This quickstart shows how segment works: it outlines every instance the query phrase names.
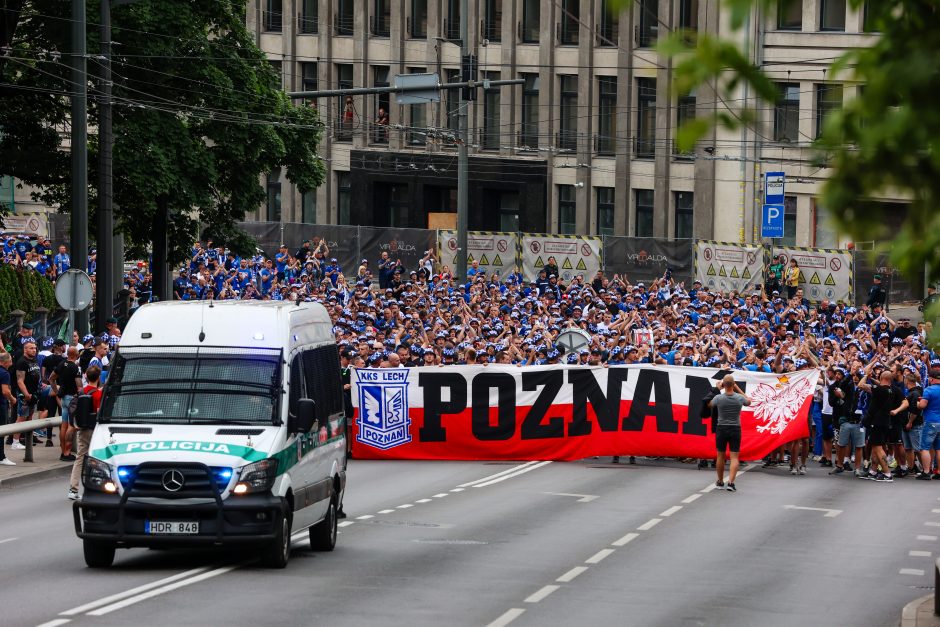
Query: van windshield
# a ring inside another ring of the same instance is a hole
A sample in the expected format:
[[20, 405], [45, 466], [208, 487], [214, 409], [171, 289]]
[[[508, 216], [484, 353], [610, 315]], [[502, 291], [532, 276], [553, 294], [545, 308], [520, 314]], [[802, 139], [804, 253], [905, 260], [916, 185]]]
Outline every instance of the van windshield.
[[278, 409], [281, 392], [281, 372], [282, 358], [280, 349], [271, 350], [245, 349], [240, 352], [232, 349], [180, 348], [170, 351], [163, 347], [144, 351], [140, 349], [119, 350], [111, 369], [100, 413], [100, 422], [125, 423], [209, 424], [280, 424]]

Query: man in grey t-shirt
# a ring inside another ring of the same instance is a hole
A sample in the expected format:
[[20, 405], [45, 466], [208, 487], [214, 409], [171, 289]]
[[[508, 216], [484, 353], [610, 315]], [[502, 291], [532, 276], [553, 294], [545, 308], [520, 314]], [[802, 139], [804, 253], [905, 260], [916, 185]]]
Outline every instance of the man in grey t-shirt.
[[750, 400], [737, 385], [731, 375], [726, 375], [722, 381], [722, 393], [714, 397], [710, 404], [717, 410], [716, 442], [717, 452], [716, 468], [718, 479], [715, 485], [719, 488], [725, 487], [724, 480], [725, 453], [726, 449], [730, 449], [731, 461], [727, 491], [737, 491], [734, 482], [739, 466], [739, 455], [741, 439], [741, 430], [740, 417], [742, 408], [751, 404]]

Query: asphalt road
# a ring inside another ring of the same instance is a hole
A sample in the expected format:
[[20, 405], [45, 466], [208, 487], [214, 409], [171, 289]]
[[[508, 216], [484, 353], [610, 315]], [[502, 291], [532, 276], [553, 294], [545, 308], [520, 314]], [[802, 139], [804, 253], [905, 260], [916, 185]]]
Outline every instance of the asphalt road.
[[812, 468], [806, 477], [752, 467], [738, 479], [738, 493], [709, 490], [714, 474], [678, 463], [640, 459], [637, 466], [616, 466], [591, 460], [578, 463], [373, 462], [351, 461], [346, 502], [347, 518], [334, 553], [310, 553], [305, 539], [297, 538], [288, 569], [276, 572], [254, 565], [248, 552], [121, 550], [110, 570], [86, 569], [79, 540], [74, 536], [65, 484], [57, 480], [0, 492], [0, 622], [3, 626], [70, 625], [478, 625], [810, 625], [814, 624], [897, 625], [903, 604], [929, 593], [940, 531], [940, 482], [896, 481], [893, 485], [827, 475], [824, 469]]

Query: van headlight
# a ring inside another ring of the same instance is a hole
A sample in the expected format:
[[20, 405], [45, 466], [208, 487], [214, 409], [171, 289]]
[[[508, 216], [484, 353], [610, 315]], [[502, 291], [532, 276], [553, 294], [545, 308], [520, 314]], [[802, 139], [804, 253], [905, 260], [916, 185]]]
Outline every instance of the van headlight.
[[239, 477], [238, 481], [233, 489], [233, 493], [237, 495], [250, 493], [267, 491], [271, 489], [277, 474], [278, 460], [274, 458], [268, 458], [242, 467], [239, 472]]
[[86, 490], [90, 490], [111, 493], [117, 493], [117, 486], [112, 477], [112, 467], [105, 462], [96, 458], [87, 455], [84, 462], [83, 477], [83, 484]]

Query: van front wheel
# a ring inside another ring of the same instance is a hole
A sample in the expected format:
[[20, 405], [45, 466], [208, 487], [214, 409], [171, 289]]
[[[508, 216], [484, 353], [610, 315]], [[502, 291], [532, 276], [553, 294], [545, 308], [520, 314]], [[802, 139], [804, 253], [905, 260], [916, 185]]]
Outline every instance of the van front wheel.
[[265, 549], [263, 555], [263, 561], [265, 565], [271, 568], [285, 568], [289, 560], [290, 554], [291, 518], [289, 513], [285, 512], [281, 519], [275, 538]]
[[320, 522], [310, 528], [309, 532], [311, 549], [319, 551], [331, 551], [335, 548], [337, 537], [337, 527], [338, 523], [337, 508], [337, 496], [335, 490], [331, 495], [327, 512], [325, 518]]
[[84, 558], [87, 566], [93, 568], [106, 568], [111, 566], [113, 562], [116, 548], [114, 544], [100, 541], [85, 539], [83, 545]]

